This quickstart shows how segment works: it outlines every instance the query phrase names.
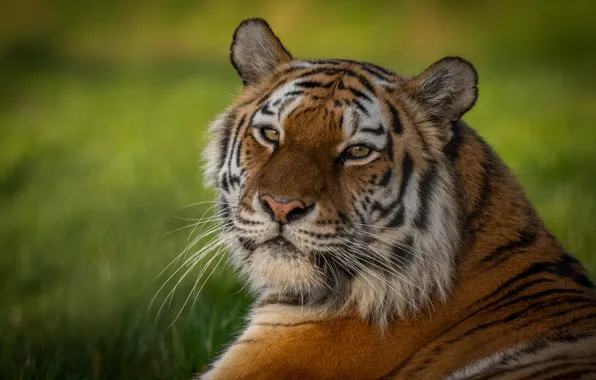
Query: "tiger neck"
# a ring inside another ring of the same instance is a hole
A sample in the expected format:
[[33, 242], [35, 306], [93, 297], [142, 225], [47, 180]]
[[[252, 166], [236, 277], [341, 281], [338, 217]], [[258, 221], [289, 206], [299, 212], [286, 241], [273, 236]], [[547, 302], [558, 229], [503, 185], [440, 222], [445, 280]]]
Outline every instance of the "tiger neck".
[[[459, 207], [462, 211], [460, 223], [460, 249], [457, 259], [461, 267], [461, 262], [473, 262], [480, 263], [488, 260], [487, 255], [499, 256], [501, 252], [498, 248], [500, 243], [504, 244], [518, 241], [530, 245], [540, 235], [550, 235], [527, 198], [511, 171], [487, 143], [482, 140], [470, 127], [460, 121], [454, 128], [456, 132], [454, 138], [446, 148], [446, 152], [455, 169], [454, 177], [457, 183]], [[559, 245], [552, 239], [554, 245]]]

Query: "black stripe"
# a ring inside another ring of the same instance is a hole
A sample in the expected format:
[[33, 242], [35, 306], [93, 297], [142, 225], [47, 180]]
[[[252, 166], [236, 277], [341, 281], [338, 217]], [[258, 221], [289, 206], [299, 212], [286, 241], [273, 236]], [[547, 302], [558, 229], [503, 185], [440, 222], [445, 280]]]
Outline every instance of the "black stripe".
[[325, 67], [319, 67], [312, 69], [300, 74], [300, 75], [295, 78], [300, 79], [318, 74], [324, 74], [329, 76], [342, 74], [341, 73], [345, 70], [335, 68]]
[[[243, 144], [241, 143], [245, 140], [241, 139], [240, 140], [238, 144], [236, 155], [236, 159], [237, 167], [240, 168], [241, 168], [241, 156]], [[243, 138], [246, 138], [250, 131], [249, 129], [246, 129]], [[241, 169], [241, 172], [245, 171], [243, 170], [245, 169]]]
[[304, 94], [304, 91], [302, 90], [293, 90], [295, 91], [291, 91], [284, 94], [284, 97], [289, 97], [296, 96]]
[[332, 59], [328, 60], [316, 61], [322, 63], [336, 64], [334, 65], [345, 63], [349, 63], [358, 65], [361, 67], [365, 67], [377, 70], [387, 75], [392, 76], [396, 76], [397, 74], [393, 72], [375, 64], [367, 62], [362, 61], [358, 61], [347, 59]]
[[391, 179], [392, 175], [392, 169], [390, 168], [388, 168], [377, 185], [382, 186], [384, 187], [388, 185]]
[[551, 331], [557, 331], [572, 326], [576, 327], [577, 324], [584, 321], [589, 320], [596, 318], [596, 313], [590, 313], [590, 314], [574, 318], [574, 319], [565, 323], [554, 326], [551, 329]]
[[[286, 75], [292, 73], [293, 73], [304, 70], [308, 70], [311, 68], [309, 67], [303, 67], [289, 66], [282, 71], [281, 74]], [[300, 75], [302, 74], [297, 74]]]
[[376, 93], [374, 88], [368, 79], [358, 74], [351, 70], [344, 70], [344, 72], [347, 76], [355, 78], [359, 81], [361, 85], [367, 89], [371, 94], [375, 95]]
[[346, 87], [347, 90], [351, 92], [354, 96], [365, 99], [367, 101], [372, 103], [372, 99], [369, 96], [362, 92], [358, 90], [354, 89], [350, 87]]
[[[523, 291], [532, 287], [536, 285], [545, 283], [554, 282], [554, 279], [545, 278], [541, 277], [521, 284], [511, 289], [489, 304], [481, 309], [486, 309], [490, 307], [498, 307], [499, 303], [504, 301], [523, 292]], [[483, 300], [479, 300], [475, 302], [475, 306], [481, 302], [489, 297], [485, 297]]]
[[518, 304], [523, 302], [532, 300], [537, 299], [541, 299], [547, 296], [554, 294], [570, 294], [568, 293], [577, 294], [585, 294], [585, 292], [580, 290], [572, 289], [559, 289], [551, 289], [519, 297], [503, 304], [499, 305], [491, 310], [491, 312], [494, 312], [510, 306]]
[[452, 137], [448, 144], [444, 147], [444, 153], [451, 163], [455, 163], [459, 156], [459, 151], [464, 141], [464, 135], [463, 137], [461, 122], [457, 120], [457, 122], [452, 123]]
[[237, 216], [236, 219], [240, 224], [247, 225], [263, 225], [264, 223], [247, 219], [240, 216]]
[[569, 372], [562, 373], [556, 374], [547, 378], [542, 379], [544, 380], [567, 379], [578, 379], [583, 375], [588, 374], [592, 374], [596, 373], [596, 365], [588, 365], [588, 369], [584, 369], [576, 370]]
[[[231, 169], [232, 162], [232, 157], [231, 157], [234, 151], [237, 141], [239, 137], [240, 131], [242, 128], [246, 119], [246, 115], [242, 115], [241, 121], [238, 125], [236, 129], [232, 140], [232, 144], [230, 148], [230, 158], [228, 161], [228, 182], [232, 182], [231, 177], [230, 179], [232, 168]], [[250, 123], [252, 124], [252, 121], [258, 111], [255, 111], [252, 115], [250, 119]]]
[[[502, 378], [503, 375], [525, 370], [532, 369], [532, 367], [537, 367], [542, 366], [546, 363], [542, 362], [531, 362], [527, 364], [516, 364], [512, 367], [506, 368], [498, 371], [489, 375], [485, 374], [480, 374], [470, 379], [467, 378], [466, 380], [478, 379], [487, 380], [495, 378]], [[557, 355], [552, 357], [548, 358], [551, 367], [559, 362], [564, 361], [568, 363], [570, 359], [568, 356], [562, 355]], [[535, 379], [536, 372], [530, 374], [530, 379]], [[495, 364], [490, 367], [494, 368]], [[499, 363], [505, 363], [500, 361]], [[540, 367], [540, 369], [545, 367]], [[516, 380], [520, 380], [519, 378]]]
[[295, 86], [305, 88], [330, 88], [334, 83], [333, 81], [326, 83], [324, 83], [316, 81], [303, 81], [294, 84]]
[[593, 332], [583, 332], [581, 333], [570, 333], [558, 334], [557, 333], [556, 338], [548, 338], [550, 339], [554, 342], [559, 342], [572, 343], [580, 341], [589, 338], [595, 338], [596, 336]]
[[293, 100], [288, 99], [282, 103], [278, 109], [278, 116], [277, 114], [278, 121], [280, 120], [281, 116], [289, 104], [293, 103]]
[[484, 263], [492, 261], [498, 258], [502, 258], [501, 255], [507, 252], [513, 251], [530, 246], [536, 242], [537, 236], [536, 231], [532, 230], [527, 230], [523, 231], [520, 231], [518, 239], [510, 242], [504, 245], [499, 246], [492, 252], [487, 256], [483, 257], [480, 261]]
[[221, 196], [217, 204], [217, 208], [221, 213], [221, 218], [225, 221], [227, 221], [231, 220], [232, 215], [232, 211], [229, 205], [223, 196]]
[[388, 82], [391, 82], [395, 79], [384, 75], [373, 69], [365, 65], [361, 65], [361, 69], [372, 75], [376, 78], [380, 80]]
[[[337, 124], [337, 126], [340, 130], [343, 129], [344, 119], [344, 117], [343, 112], [340, 116], [340, 118]], [[333, 117], [335, 117], [335, 111], [332, 111]], [[337, 100], [334, 101], [337, 102]]]
[[366, 224], [366, 219], [362, 213], [356, 208], [354, 208], [355, 211], [361, 224]]
[[403, 128], [400, 121], [398, 112], [394, 106], [388, 102], [387, 102], [391, 115], [391, 120], [393, 131], [397, 134], [402, 134], [403, 130]]
[[227, 173], [223, 173], [225, 174], [221, 176], [218, 186], [219, 184], [220, 190], [221, 188], [224, 192], [229, 193], [229, 186], [228, 177]]
[[[534, 275], [546, 273], [553, 274], [557, 276], [567, 277], [567, 270], [563, 261], [560, 260], [555, 262], [541, 262], [532, 264], [526, 269], [501, 285], [490, 294], [475, 302], [475, 306], [493, 297], [511, 285], [519, 281]], [[514, 295], [534, 284], [536, 280], [523, 284], [508, 292], [497, 301], [499, 301]]]
[[[277, 82], [266, 91], [256, 102], [257, 105], [259, 105], [266, 101], [273, 93], [275, 91], [284, 84], [288, 81], [288, 77], [283, 79]], [[243, 106], [246, 105], [253, 103], [253, 101], [248, 101], [242, 104]]]
[[[338, 74], [343, 72], [346, 75], [357, 79], [367, 90], [373, 94], [375, 94], [374, 88], [368, 79], [361, 75], [347, 68], [336, 69], [330, 68], [321, 68], [312, 70], [312, 75], [319, 73], [324, 73], [330, 75], [333, 71], [337, 71]], [[316, 64], [322, 64], [333, 65], [335, 66], [347, 63], [357, 64], [360, 68], [369, 73], [375, 76], [380, 76], [380, 74], [374, 72], [373, 70], [365, 68], [365, 63], [361, 62], [346, 60], [319, 60], [317, 61], [310, 61]], [[390, 81], [390, 80], [382, 76], [380, 77], [386, 81]], [[311, 73], [307, 72], [304, 76], [307, 76]]]
[[[235, 111], [231, 111], [225, 118], [223, 123], [224, 125], [220, 127], [224, 129], [218, 133], [221, 133], [221, 137], [219, 151], [218, 168], [218, 172], [222, 168], [225, 162], [225, 158], [228, 153], [230, 138], [234, 124], [237, 115]], [[241, 119], [239, 124], [243, 123], [245, 118], [244, 114]]]
[[343, 63], [343, 61], [339, 59], [326, 59], [322, 60], [317, 60], [309, 61], [315, 64], [322, 64], [335, 65], [333, 66], [339, 65]]
[[[584, 268], [579, 261], [572, 256], [566, 253], [565, 253], [560, 257], [561, 264], [565, 264], [559, 266], [560, 271], [560, 275], [573, 280], [578, 284], [585, 287], [593, 289], [594, 285], [587, 276]], [[574, 268], [575, 265], [578, 268]]]
[[357, 62], [355, 63], [359, 63], [361, 66], [380, 71], [381, 72], [387, 75], [392, 76], [396, 76], [398, 75], [394, 72], [390, 70], [384, 68], [375, 64], [367, 62]]
[[401, 206], [400, 206], [398, 210], [392, 219], [387, 223], [386, 227], [393, 228], [399, 227], [399, 226], [403, 225], [403, 224], [405, 220], [405, 214], [403, 205]]
[[[581, 297], [575, 297], [571, 298], [567, 296], [559, 297], [532, 303], [528, 305], [524, 308], [514, 313], [507, 317], [509, 319], [514, 319], [527, 313], [525, 316], [536, 315], [536, 311], [561, 306], [565, 306], [565, 310], [557, 312], [548, 316], [542, 315], [536, 316], [538, 317], [523, 324], [524, 327], [531, 325], [544, 320], [559, 316], [559, 312], [563, 315], [569, 314], [572, 309], [566, 306], [568, 306], [580, 303], [591, 303], [594, 307], [594, 300], [592, 299]], [[523, 325], [519, 325], [515, 327], [518, 331]], [[577, 305], [572, 310], [577, 310]]]
[[399, 194], [399, 200], [403, 199], [413, 171], [413, 162], [408, 152], [405, 152], [402, 163], [402, 177], [400, 185]]
[[373, 134], [378, 136], [383, 135], [385, 131], [383, 126], [382, 124], [378, 124], [380, 125], [376, 128], [367, 127], [363, 128], [360, 129], [360, 132], [364, 132]]
[[229, 175], [229, 183], [231, 187], [235, 187], [240, 185], [240, 176], [236, 175]]
[[369, 116], [369, 112], [368, 111], [358, 100], [354, 100], [353, 103], [354, 104], [357, 106], [364, 115]]
[[269, 103], [265, 103], [261, 108], [260, 110], [263, 114], [268, 115], [274, 115], [274, 113], [269, 107]]
[[477, 233], [481, 231], [483, 227], [485, 218], [482, 218], [484, 212], [490, 201], [492, 193], [492, 177], [495, 164], [493, 158], [493, 154], [489, 146], [476, 136], [477, 139], [482, 145], [484, 157], [484, 162], [482, 165], [483, 170], [481, 182], [482, 183], [480, 193], [474, 203], [474, 205], [471, 211], [466, 217], [463, 227], [464, 231], [468, 231], [469, 237], [471, 239], [470, 244], [474, 243]]
[[417, 228], [422, 230], [426, 230], [427, 228], [430, 198], [433, 193], [432, 189], [437, 173], [435, 168], [431, 166], [423, 176], [420, 182], [418, 192], [420, 199], [420, 205], [418, 209], [417, 214], [414, 220], [414, 223]]
[[[580, 375], [587, 373], [593, 372], [590, 370], [585, 369], [581, 370], [577, 370], [577, 364], [568, 360], [571, 358], [567, 358], [567, 360], [563, 363], [553, 365], [549, 362], [543, 362], [540, 364], [546, 364], [547, 367], [532, 373], [516, 380], [531, 380], [538, 379], [538, 376], [554, 374], [542, 380], [553, 379], [578, 379]], [[560, 372], [553, 374], [554, 370], [568, 370], [570, 371]], [[596, 367], [596, 363], [595, 365], [590, 365], [590, 367]]]
[[387, 134], [387, 143], [386, 147], [383, 148], [384, 151], [387, 151], [389, 158], [393, 164], [394, 155], [393, 142], [393, 138], [391, 134]]

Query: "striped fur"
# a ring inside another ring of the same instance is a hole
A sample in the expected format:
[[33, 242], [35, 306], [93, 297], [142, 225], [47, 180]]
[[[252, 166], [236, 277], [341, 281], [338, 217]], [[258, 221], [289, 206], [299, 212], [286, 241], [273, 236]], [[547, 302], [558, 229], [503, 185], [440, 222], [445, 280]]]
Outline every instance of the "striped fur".
[[[416, 77], [406, 77], [368, 63], [340, 60], [294, 60], [264, 21], [251, 18], [238, 27], [232, 47], [232, 61], [246, 84], [240, 96], [211, 126], [212, 139], [205, 153], [207, 182], [220, 191], [220, 211], [226, 226], [223, 236], [230, 243], [232, 262], [258, 296], [245, 329], [201, 379], [403, 379], [558, 378], [595, 375], [596, 361], [596, 293], [579, 262], [569, 256], [543, 224], [508, 168], [485, 142], [460, 119], [476, 100], [476, 73], [470, 64], [456, 57], [441, 60]], [[300, 218], [283, 225], [273, 221], [260, 197], [270, 193], [281, 199], [299, 199], [306, 207]], [[373, 153], [359, 160], [345, 154], [347, 147], [365, 144]], [[260, 132], [263, 127], [276, 129], [281, 139], [270, 142]]]

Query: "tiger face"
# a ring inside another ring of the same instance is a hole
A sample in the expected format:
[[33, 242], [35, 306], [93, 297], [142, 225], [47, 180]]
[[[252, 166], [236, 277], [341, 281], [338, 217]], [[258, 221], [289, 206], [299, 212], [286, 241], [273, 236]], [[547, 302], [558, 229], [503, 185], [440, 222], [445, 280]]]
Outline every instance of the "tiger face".
[[457, 189], [448, 155], [454, 127], [476, 100], [476, 74], [470, 63], [458, 58], [444, 58], [414, 78], [406, 77], [371, 64], [345, 60], [297, 60], [292, 57], [264, 21], [254, 19], [243, 22], [236, 31], [231, 50], [232, 62], [245, 84], [240, 96], [211, 126], [212, 138], [205, 152], [207, 182], [215, 185], [220, 194], [219, 206], [224, 225], [222, 238], [231, 249], [232, 261], [264, 301], [269, 297], [336, 310], [340, 307], [357, 311], [366, 319], [384, 323], [391, 316], [401, 316], [430, 304], [433, 298], [446, 299], [455, 275], [455, 252], [459, 241], [458, 226]]

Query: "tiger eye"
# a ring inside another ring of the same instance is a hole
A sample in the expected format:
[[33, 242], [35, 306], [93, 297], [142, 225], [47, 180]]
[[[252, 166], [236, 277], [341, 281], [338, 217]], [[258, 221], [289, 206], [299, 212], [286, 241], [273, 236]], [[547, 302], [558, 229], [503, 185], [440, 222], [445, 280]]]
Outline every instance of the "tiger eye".
[[353, 158], [363, 158], [368, 156], [371, 152], [371, 148], [368, 147], [363, 145], [355, 145], [350, 147], [349, 147], [347, 151], [350, 157]]
[[279, 141], [280, 137], [279, 133], [276, 129], [269, 127], [265, 127], [261, 128], [261, 134], [266, 141], [274, 143]]

